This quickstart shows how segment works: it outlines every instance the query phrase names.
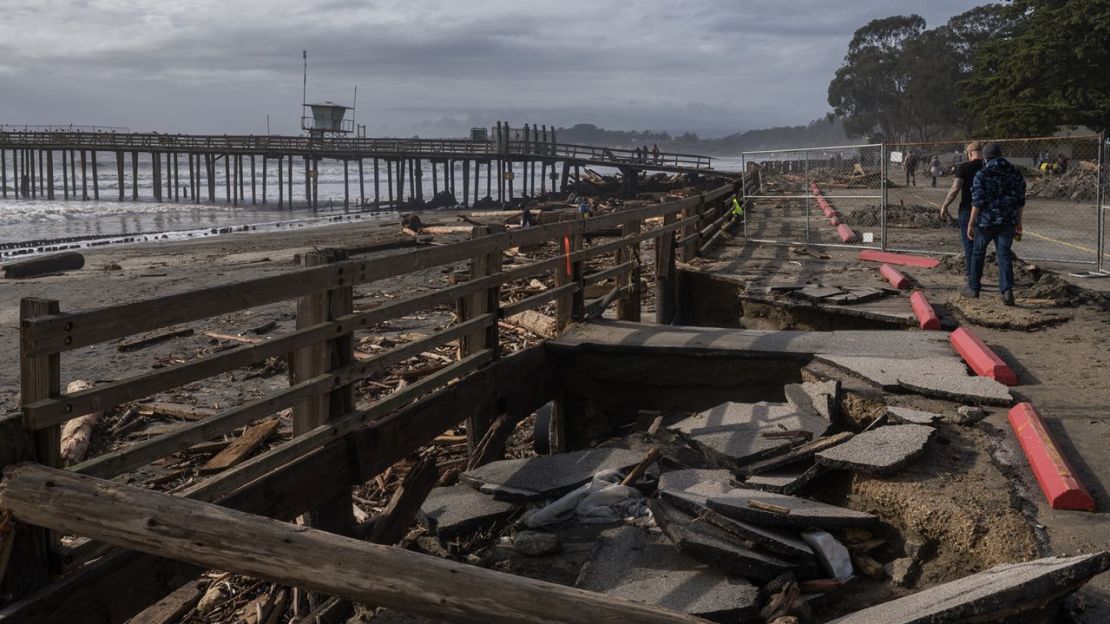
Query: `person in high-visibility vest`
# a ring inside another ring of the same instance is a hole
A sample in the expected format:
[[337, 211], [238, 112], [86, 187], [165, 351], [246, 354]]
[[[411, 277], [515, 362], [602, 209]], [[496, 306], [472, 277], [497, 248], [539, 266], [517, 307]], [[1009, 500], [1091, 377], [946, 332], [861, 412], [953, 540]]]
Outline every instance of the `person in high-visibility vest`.
[[742, 206], [735, 194], [732, 198], [732, 204], [731, 211], [734, 216], [739, 218], [743, 218], [744, 211]]

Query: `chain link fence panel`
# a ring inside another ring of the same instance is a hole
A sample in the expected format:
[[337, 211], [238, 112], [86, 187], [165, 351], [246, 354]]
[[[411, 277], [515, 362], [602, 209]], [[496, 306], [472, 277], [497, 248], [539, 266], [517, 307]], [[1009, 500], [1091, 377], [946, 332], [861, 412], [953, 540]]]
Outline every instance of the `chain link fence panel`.
[[882, 207], [885, 188], [885, 163], [881, 144], [748, 152], [742, 154], [745, 197], [745, 233], [750, 240], [765, 242], [832, 246], [881, 247], [883, 239]]

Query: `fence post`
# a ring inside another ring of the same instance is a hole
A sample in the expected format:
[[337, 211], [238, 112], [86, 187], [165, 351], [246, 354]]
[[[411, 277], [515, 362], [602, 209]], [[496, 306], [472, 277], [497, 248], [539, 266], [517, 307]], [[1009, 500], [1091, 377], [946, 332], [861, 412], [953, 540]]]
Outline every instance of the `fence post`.
[[[581, 250], [585, 231], [585, 221], [581, 213], [576, 213], [575, 232], [564, 236], [561, 242], [562, 250], [565, 260], [557, 264], [555, 272], [555, 286], [561, 286], [576, 281], [581, 285], [582, 276], [581, 262], [571, 262], [569, 254]], [[556, 332], [560, 333], [570, 324], [572, 320], [581, 319], [584, 313], [584, 288], [579, 288], [577, 292], [560, 294], [556, 300]]]
[[[21, 597], [46, 584], [50, 579], [51, 572], [57, 570], [58, 562], [53, 553], [57, 538], [50, 530], [20, 525], [12, 536], [12, 549], [6, 572], [0, 570], [3, 577], [0, 592], [13, 599]], [[22, 422], [13, 419], [3, 423], [0, 433], [0, 467], [22, 461], [34, 461], [52, 467], [60, 466], [60, 426], [55, 426], [31, 433]], [[26, 342], [21, 341], [20, 364], [20, 406], [60, 395], [60, 354], [33, 356], [28, 354]], [[36, 317], [58, 314], [60, 309], [59, 301], [37, 298], [23, 298], [20, 303], [20, 317], [21, 325]]]
[[[636, 261], [636, 265], [626, 276], [618, 279], [618, 286], [629, 286], [629, 292], [617, 299], [617, 317], [621, 320], [629, 320], [637, 322], [641, 321], [641, 296], [639, 258], [639, 242], [629, 245], [620, 247], [616, 252], [616, 264], [619, 265], [629, 261]], [[622, 227], [622, 238], [639, 233], [641, 229], [641, 222], [638, 218], [624, 223]]]
[[[697, 256], [699, 247], [697, 240], [689, 240], [681, 246], [681, 260], [684, 262], [689, 262]], [[691, 208], [685, 208], [682, 212], [682, 219], [687, 219], [695, 215], [700, 216], [705, 204], [704, 196], [699, 194], [697, 207]], [[681, 230], [683, 239], [688, 239], [699, 231], [700, 219], [686, 224]]]
[[[675, 235], [673, 231], [657, 236], [654, 240], [655, 270], [655, 320], [657, 324], [668, 325], [674, 321], [676, 301], [675, 296], [676, 263], [675, 254]], [[664, 215], [663, 226], [671, 225], [677, 221], [677, 213], [671, 212]]]
[[[289, 371], [290, 386], [300, 383], [345, 365], [353, 361], [353, 335], [348, 333], [296, 350], [290, 354]], [[354, 410], [353, 386], [347, 385], [318, 395], [293, 407], [293, 435], [298, 436]], [[353, 311], [353, 294], [351, 286], [342, 286], [335, 289], [300, 297], [297, 302], [296, 328], [301, 329], [336, 319]], [[350, 535], [353, 531], [352, 495], [349, 490], [305, 514], [305, 525], [339, 534]], [[346, 260], [347, 253], [337, 248], [304, 253], [301, 263], [303, 269]]]
[[[487, 289], [461, 297], [456, 307], [460, 323], [489, 312], [499, 317], [500, 299], [500, 285], [492, 285]], [[462, 359], [486, 349], [490, 350], [494, 359], [499, 356], [499, 328], [495, 317], [495, 321], [488, 327], [462, 337], [459, 342], [458, 356]], [[471, 259], [469, 267], [469, 280], [474, 280], [500, 272], [502, 268], [502, 251], [499, 247], [491, 253], [479, 255]], [[491, 422], [489, 414], [482, 414], [468, 418], [466, 428], [468, 453], [473, 454], [478, 444], [487, 432]], [[472, 239], [488, 236], [495, 232], [495, 226], [475, 226], [470, 233]], [[496, 226], [496, 231], [502, 231], [505, 226]]]
[[880, 174], [880, 239], [881, 237], [880, 249], [884, 251], [888, 250], [887, 235], [887, 186], [888, 166], [889, 158], [887, 154], [885, 142], [879, 144]]
[[1096, 273], [1102, 274], [1106, 271], [1104, 257], [1107, 251], [1106, 244], [1106, 188], [1107, 180], [1104, 169], [1106, 165], [1106, 144], [1107, 138], [1105, 132], [1101, 132], [1098, 138], [1098, 148], [1096, 201], [1098, 240], [1096, 246]]

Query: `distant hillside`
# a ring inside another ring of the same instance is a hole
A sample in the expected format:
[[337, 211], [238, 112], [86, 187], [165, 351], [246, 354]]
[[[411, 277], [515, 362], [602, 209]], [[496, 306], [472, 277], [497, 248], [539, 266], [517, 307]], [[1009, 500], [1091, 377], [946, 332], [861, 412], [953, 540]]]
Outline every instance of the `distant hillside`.
[[736, 155], [744, 151], [750, 151], [850, 144], [856, 142], [847, 138], [840, 120], [814, 120], [806, 125], [769, 128], [736, 133], [717, 139], [701, 139], [694, 133], [686, 133], [675, 136], [667, 132], [645, 131], [620, 131], [603, 129], [591, 124], [578, 124], [568, 128], [557, 128], [558, 142], [633, 149], [637, 147], [658, 145], [662, 151], [690, 152], [711, 155]]

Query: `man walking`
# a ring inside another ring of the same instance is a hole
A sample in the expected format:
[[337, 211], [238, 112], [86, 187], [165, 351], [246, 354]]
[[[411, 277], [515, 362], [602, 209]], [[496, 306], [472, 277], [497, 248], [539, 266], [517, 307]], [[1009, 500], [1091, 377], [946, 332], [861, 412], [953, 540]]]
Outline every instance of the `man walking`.
[[984, 167], [981, 154], [982, 146], [979, 141], [973, 141], [966, 146], [965, 152], [967, 159], [956, 168], [955, 177], [949, 192], [940, 208], [941, 217], [946, 221], [951, 218], [947, 207], [959, 196], [958, 215], [959, 235], [964, 255], [965, 267], [965, 276], [970, 276], [970, 262], [972, 251], [972, 239], [967, 235], [972, 203], [972, 184], [976, 175]]
[[987, 244], [994, 241], [999, 269], [999, 288], [1005, 305], [1014, 306], [1013, 285], [1013, 273], [1011, 249], [1015, 235], [1020, 237], [1022, 230], [1022, 215], [1025, 202], [1026, 185], [1021, 172], [1003, 157], [1001, 147], [996, 142], [984, 146], [983, 153], [987, 163], [975, 177], [972, 186], [972, 208], [967, 235], [974, 239], [968, 287], [965, 295], [977, 298], [979, 293]]
[[908, 151], [904, 161], [904, 166], [906, 182], [906, 186], [916, 186], [916, 171], [918, 164], [918, 156], [912, 151]]

